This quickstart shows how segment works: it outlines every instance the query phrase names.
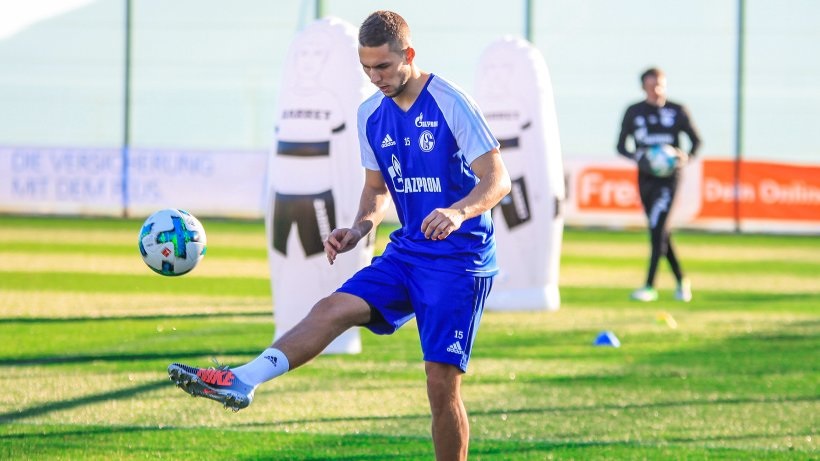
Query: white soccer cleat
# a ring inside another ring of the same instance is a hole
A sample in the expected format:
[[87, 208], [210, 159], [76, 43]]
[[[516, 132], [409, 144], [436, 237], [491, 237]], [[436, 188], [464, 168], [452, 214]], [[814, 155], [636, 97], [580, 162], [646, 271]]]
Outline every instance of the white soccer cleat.
[[253, 400], [255, 388], [239, 380], [228, 367], [210, 368], [199, 368], [177, 363], [168, 366], [168, 373], [171, 380], [182, 390], [194, 397], [201, 396], [222, 403], [225, 408], [235, 412], [248, 406]]
[[633, 300], [644, 302], [650, 302], [658, 300], [658, 295], [657, 291], [653, 287], [646, 286], [633, 291], [630, 297]]
[[675, 294], [675, 299], [679, 301], [686, 302], [690, 302], [692, 298], [691, 285], [691, 281], [687, 278], [683, 278], [677, 287]]

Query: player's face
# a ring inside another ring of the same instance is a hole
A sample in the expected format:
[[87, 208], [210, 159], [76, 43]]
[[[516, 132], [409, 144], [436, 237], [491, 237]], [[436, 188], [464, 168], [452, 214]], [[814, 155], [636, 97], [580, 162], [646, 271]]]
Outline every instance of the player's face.
[[391, 51], [388, 44], [377, 47], [359, 47], [360, 61], [364, 71], [372, 83], [380, 89], [385, 96], [395, 98], [404, 90], [411, 75], [411, 68], [406, 58], [406, 51], [400, 52]]
[[645, 78], [643, 82], [643, 89], [646, 94], [646, 100], [651, 104], [661, 106], [666, 103], [666, 77], [662, 75], [656, 77], [650, 75]]

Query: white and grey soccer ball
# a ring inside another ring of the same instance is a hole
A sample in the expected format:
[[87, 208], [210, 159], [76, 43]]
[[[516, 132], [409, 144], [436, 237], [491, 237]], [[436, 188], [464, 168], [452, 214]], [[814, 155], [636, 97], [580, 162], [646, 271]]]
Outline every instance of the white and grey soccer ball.
[[166, 276], [178, 276], [190, 272], [204, 256], [206, 251], [206, 236], [203, 226], [197, 218], [183, 210], [170, 208], [160, 210], [149, 216], [145, 221], [140, 231], [139, 238], [139, 251], [145, 263], [156, 273]]
[[645, 153], [639, 161], [644, 161], [649, 171], [656, 176], [661, 177], [667, 177], [673, 174], [678, 166], [679, 162], [678, 151], [675, 147], [667, 144], [654, 145], [646, 149]]

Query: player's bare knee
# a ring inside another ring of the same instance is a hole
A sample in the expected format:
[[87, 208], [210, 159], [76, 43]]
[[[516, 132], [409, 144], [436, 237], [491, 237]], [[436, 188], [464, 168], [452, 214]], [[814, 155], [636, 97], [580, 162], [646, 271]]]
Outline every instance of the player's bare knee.
[[316, 302], [311, 311], [309, 316], [326, 322], [349, 327], [366, 323], [369, 319], [370, 311], [368, 306], [361, 299], [346, 294], [334, 293]]
[[459, 390], [461, 371], [455, 366], [441, 363], [430, 362], [426, 362], [425, 366], [427, 377], [427, 385], [428, 397], [432, 406], [435, 407], [445, 405], [455, 399], [460, 395]]

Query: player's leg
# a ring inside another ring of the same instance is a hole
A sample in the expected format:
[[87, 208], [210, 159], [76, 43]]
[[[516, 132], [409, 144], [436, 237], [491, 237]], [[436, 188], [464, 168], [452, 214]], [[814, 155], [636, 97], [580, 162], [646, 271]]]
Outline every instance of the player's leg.
[[255, 387], [263, 383], [305, 364], [323, 351], [332, 341], [351, 327], [364, 324], [370, 321], [370, 308], [364, 300], [354, 295], [336, 292], [316, 303], [306, 317], [289, 330], [254, 360], [233, 370], [236, 376], [242, 381]]
[[461, 398], [460, 390], [462, 375], [466, 371], [483, 312], [483, 306], [492, 286], [492, 277], [475, 277], [469, 274], [444, 273], [428, 269], [416, 268], [409, 287], [415, 308], [420, 338], [424, 355], [428, 395], [432, 416], [432, 431], [437, 460], [466, 459], [469, 436], [469, 425], [466, 411]]
[[680, 301], [687, 302], [691, 301], [692, 297], [691, 286], [690, 280], [685, 276], [678, 260], [672, 243], [671, 232], [667, 232], [666, 256], [670, 266], [676, 279], [677, 286], [676, 284], [675, 298]]
[[255, 389], [261, 384], [304, 364], [317, 355], [334, 339], [351, 327], [369, 322], [371, 317], [371, 309], [365, 301], [351, 294], [337, 292], [319, 301], [307, 316], [255, 359], [244, 365], [231, 369], [227, 367], [211, 368], [199, 368], [177, 363], [171, 364], [168, 368], [169, 377], [183, 390], [193, 396], [202, 396], [219, 402], [235, 411], [247, 407], [253, 399]]
[[677, 282], [680, 283], [684, 276], [679, 262], [676, 255], [672, 241], [672, 237], [671, 232], [667, 229], [664, 236], [665, 243], [664, 244], [666, 258], [674, 275]]
[[[676, 280], [676, 284], [675, 298], [680, 301], [688, 302], [692, 299], [691, 288], [691, 284], [688, 278], [686, 278], [682, 269], [672, 242], [672, 234], [666, 222], [668, 218], [668, 213], [664, 220], [664, 228], [663, 243], [664, 253]], [[673, 185], [671, 189], [672, 197], [670, 201], [674, 204], [674, 198], [676, 191]]]
[[673, 177], [664, 186], [662, 192], [664, 199], [668, 198], [668, 204], [666, 204], [665, 209], [659, 218], [659, 225], [662, 230], [660, 246], [661, 246], [662, 256], [665, 256], [678, 284], [684, 278], [672, 243], [672, 239], [670, 227], [668, 221], [671, 211], [672, 206], [675, 200], [677, 189], [677, 179]]
[[674, 196], [675, 184], [671, 183], [664, 185], [658, 189], [659, 193], [653, 203], [648, 214], [652, 247], [650, 265], [646, 287], [633, 293], [633, 299], [644, 301], [651, 301], [657, 299], [657, 292], [652, 287], [659, 260], [662, 256], [666, 257], [675, 276], [677, 283], [675, 295], [676, 299], [686, 302], [691, 301], [691, 286], [689, 280], [684, 277], [672, 244], [671, 235], [668, 226], [668, 221]]
[[644, 301], [653, 301], [657, 300], [657, 292], [654, 288], [654, 282], [660, 257], [657, 222], [659, 208], [658, 203], [660, 190], [656, 178], [641, 175], [639, 178], [639, 188], [640, 196], [644, 212], [647, 218], [648, 230], [650, 241], [650, 255], [648, 268], [644, 286], [641, 287], [632, 292], [631, 297], [633, 300]]
[[371, 307], [361, 298], [351, 294], [340, 292], [336, 292], [316, 303], [305, 318], [279, 338], [271, 347], [280, 350], [287, 357], [291, 370], [308, 362], [319, 354], [335, 339], [350, 328], [368, 323], [371, 318]]
[[651, 239], [651, 257], [650, 272], [647, 278], [647, 284], [653, 286], [658, 264], [661, 258], [667, 255], [669, 240], [669, 232], [667, 222], [670, 214], [673, 196], [673, 189], [671, 185], [664, 185], [658, 189], [658, 192], [653, 201], [648, 216]]
[[665, 221], [666, 211], [659, 211], [659, 207], [655, 206], [649, 220], [650, 242], [650, 261], [646, 281], [646, 286], [653, 287], [655, 280], [658, 266], [661, 258], [665, 255], [667, 248], [667, 230], [665, 227]]
[[469, 424], [466, 411], [460, 392], [462, 371], [454, 365], [434, 362], [425, 362], [425, 369], [427, 376], [427, 390], [432, 416], [432, 434], [437, 460], [465, 460], [467, 456], [469, 439]]

